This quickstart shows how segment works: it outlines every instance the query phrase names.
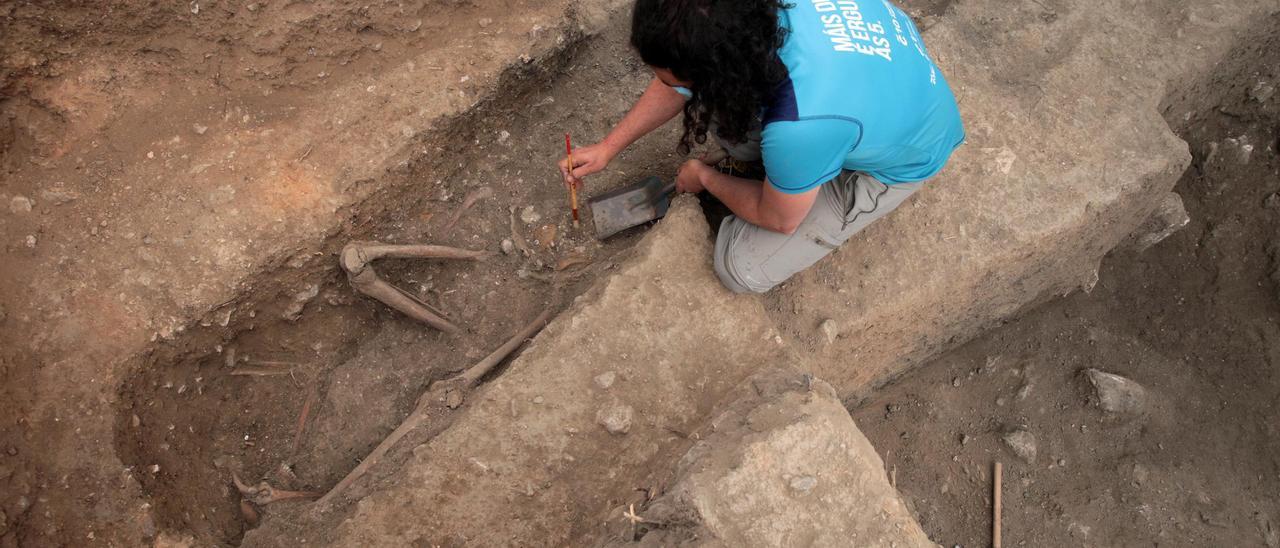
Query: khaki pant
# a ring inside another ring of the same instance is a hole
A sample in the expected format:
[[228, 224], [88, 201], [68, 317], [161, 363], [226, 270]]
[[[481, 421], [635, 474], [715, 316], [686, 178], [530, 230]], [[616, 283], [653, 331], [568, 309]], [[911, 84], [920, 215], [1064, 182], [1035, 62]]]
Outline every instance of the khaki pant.
[[795, 232], [787, 235], [760, 228], [732, 215], [723, 220], [716, 241], [714, 263], [717, 274], [726, 287], [737, 293], [763, 293], [817, 262], [874, 221], [896, 208], [922, 186], [919, 182], [887, 185], [864, 173], [844, 171], [834, 179], [822, 185], [812, 209]]

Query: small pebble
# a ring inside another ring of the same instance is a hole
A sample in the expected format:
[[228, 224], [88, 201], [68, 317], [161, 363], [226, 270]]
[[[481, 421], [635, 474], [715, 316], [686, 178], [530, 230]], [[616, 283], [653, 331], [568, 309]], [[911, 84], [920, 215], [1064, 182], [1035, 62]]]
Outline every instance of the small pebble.
[[612, 371], [608, 371], [596, 376], [594, 379], [594, 383], [601, 389], [608, 389], [613, 385], [616, 379], [616, 373]]
[[509, 255], [515, 252], [516, 249], [514, 243], [511, 239], [503, 239], [500, 245], [502, 253]]
[[33, 203], [29, 198], [22, 196], [16, 196], [11, 199], [10, 208], [13, 213], [17, 214], [28, 213], [32, 211]]
[[628, 433], [633, 419], [634, 411], [630, 406], [622, 404], [614, 404], [601, 409], [597, 412], [596, 419], [598, 423], [606, 429], [609, 433], [617, 435], [623, 435]]
[[520, 216], [521, 220], [526, 224], [532, 224], [538, 222], [541, 218], [540, 214], [537, 213], [532, 206], [527, 206], [521, 211]]
[[42, 199], [55, 205], [61, 205], [75, 200], [79, 196], [75, 193], [67, 190], [61, 187], [62, 183], [56, 183], [56, 187], [41, 190], [40, 195]]
[[1263, 205], [1267, 209], [1276, 209], [1280, 208], [1280, 193], [1271, 193], [1265, 200]]
[[793, 490], [803, 493], [805, 493], [811, 490], [816, 486], [818, 482], [816, 478], [812, 476], [802, 476], [791, 479], [790, 486]]
[[1037, 441], [1034, 435], [1025, 430], [1019, 430], [1003, 435], [1002, 440], [1009, 449], [1022, 460], [1028, 463], [1034, 462], [1037, 452]]
[[540, 404], [544, 403], [545, 400], [543, 396], [539, 395], [540, 396], [535, 396], [531, 401], [535, 404]]
[[820, 330], [824, 335], [828, 344], [835, 342], [839, 335], [839, 327], [833, 319], [826, 319], [821, 322], [819, 326]]
[[37, 244], [36, 236], [32, 235], [28, 235], [25, 239], [25, 245], [29, 248], [35, 248]]

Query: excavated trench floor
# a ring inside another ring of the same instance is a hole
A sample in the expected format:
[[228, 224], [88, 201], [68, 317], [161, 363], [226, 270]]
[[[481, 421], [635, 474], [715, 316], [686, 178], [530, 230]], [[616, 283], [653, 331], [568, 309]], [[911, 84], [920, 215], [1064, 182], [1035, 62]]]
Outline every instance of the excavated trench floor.
[[[232, 480], [233, 473], [248, 483], [264, 479], [284, 489], [324, 491], [341, 479], [412, 409], [416, 398], [428, 384], [476, 362], [543, 310], [560, 310], [610, 268], [644, 229], [635, 229], [602, 243], [591, 238], [588, 225], [572, 230], [564, 191], [552, 162], [560, 156], [564, 131], [584, 145], [602, 137], [634, 101], [651, 75], [627, 49], [625, 17], [618, 17], [607, 31], [573, 49], [554, 80], [523, 84], [486, 113], [457, 128], [458, 139], [434, 162], [452, 169], [443, 177], [430, 166], [412, 166], [389, 186], [406, 190], [384, 194], [360, 206], [371, 221], [353, 231], [382, 242], [439, 244], [498, 251], [504, 239], [523, 240], [532, 253], [501, 254], [479, 263], [386, 260], [377, 265], [383, 277], [442, 309], [466, 331], [455, 338], [436, 332], [354, 292], [336, 266], [336, 252], [346, 241], [327, 241], [248, 285], [244, 295], [205, 317], [210, 330], [190, 329], [142, 353], [122, 387], [117, 407], [115, 447], [121, 461], [132, 469], [157, 512], [159, 529], [190, 534], [203, 543], [236, 544], [247, 527]], [[636, 144], [588, 184], [588, 197], [652, 174], [670, 175], [680, 160], [673, 152], [678, 124], [672, 124]], [[354, 499], [378, 486], [422, 440], [412, 434], [349, 493]], [[905, 4], [927, 24], [951, 2], [930, 0]], [[494, 197], [480, 201], [447, 228], [467, 194], [488, 186]], [[290, 291], [254, 294], [254, 287], [290, 287]]]
[[[500, 254], [478, 263], [386, 260], [376, 265], [383, 277], [445, 311], [465, 332], [455, 337], [437, 332], [354, 292], [337, 266], [335, 252], [345, 241], [325, 241], [308, 257], [302, 257], [250, 285], [249, 294], [209, 315], [213, 330], [192, 329], [146, 352], [122, 387], [116, 422], [116, 449], [123, 463], [132, 467], [160, 517], [160, 529], [192, 533], [200, 542], [235, 543], [245, 529], [232, 474], [252, 483], [264, 477], [280, 488], [323, 491], [337, 482], [408, 414], [418, 394], [433, 380], [458, 371], [482, 358], [545, 309], [558, 310], [614, 264], [614, 256], [634, 242], [641, 228], [600, 243], [591, 236], [588, 225], [572, 230], [565, 193], [553, 164], [561, 153], [566, 130], [584, 144], [602, 136], [630, 105], [651, 76], [626, 48], [620, 21], [600, 38], [590, 39], [569, 56], [555, 81], [534, 83], [458, 132], [458, 145], [442, 152], [457, 169], [442, 179], [431, 169], [410, 167], [399, 195], [382, 196], [361, 207], [376, 210], [364, 239], [396, 243], [431, 243], [498, 252], [504, 239], [521, 240], [531, 253]], [[588, 196], [652, 174], [671, 173], [679, 159], [673, 154], [674, 127], [649, 136], [616, 160], [610, 173], [594, 178], [587, 190]], [[359, 495], [419, 443], [411, 436], [351, 494]], [[479, 201], [448, 228], [467, 194], [483, 187], [491, 188], [494, 197]], [[280, 295], [252, 295], [255, 286], [294, 288]]]
[[[1032, 546], [1280, 546], [1280, 335], [1280, 299], [1276, 299], [1280, 268], [1280, 101], [1274, 90], [1280, 75], [1280, 15], [1262, 19], [1221, 64], [1168, 96], [1162, 110], [1171, 127], [1189, 143], [1194, 161], [1175, 187], [1191, 218], [1187, 226], [1141, 254], [1119, 251], [1105, 259], [1096, 289], [1047, 304], [937, 359], [850, 409], [897, 479], [897, 484], [931, 538], [944, 545], [980, 546], [990, 543], [989, 523], [979, 518], [990, 513], [990, 461], [1005, 462], [1005, 543]], [[1084, 372], [1089, 367], [1125, 376], [1143, 385], [1149, 398], [1143, 416], [1117, 416], [1098, 409]], [[1032, 462], [1022, 462], [1000, 440], [1014, 429], [1032, 433], [1038, 450]]]

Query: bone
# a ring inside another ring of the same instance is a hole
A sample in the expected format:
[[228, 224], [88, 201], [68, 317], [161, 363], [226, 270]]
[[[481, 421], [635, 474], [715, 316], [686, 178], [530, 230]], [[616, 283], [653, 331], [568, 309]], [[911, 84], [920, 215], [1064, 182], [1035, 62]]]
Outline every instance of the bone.
[[300, 413], [291, 450], [291, 454], [296, 454], [300, 445], [312, 408], [318, 396], [318, 391], [313, 381], [313, 384], [303, 405]]
[[519, 231], [515, 215], [515, 208], [513, 207], [509, 210], [510, 214], [510, 221], [511, 239], [516, 248], [520, 250], [525, 257], [532, 256], [532, 251], [527, 242]]
[[249, 526], [251, 528], [256, 527], [259, 522], [260, 514], [247, 499], [242, 498], [239, 503], [240, 510], [245, 521]]
[[451, 335], [460, 333], [461, 329], [451, 322], [432, 312], [426, 304], [402, 291], [379, 278], [372, 269], [366, 269], [359, 274], [349, 277], [351, 285], [360, 292], [377, 300], [416, 320], [420, 321], [434, 328]]
[[293, 491], [277, 489], [264, 480], [255, 486], [246, 485], [239, 479], [237, 474], [233, 473], [233, 482], [242, 495], [244, 499], [249, 501], [259, 506], [264, 506], [284, 500], [303, 498], [312, 498], [319, 497], [321, 493], [309, 491]]
[[450, 380], [457, 379], [465, 381], [466, 389], [473, 388], [484, 375], [491, 371], [494, 367], [518, 348], [527, 339], [531, 337], [543, 328], [550, 319], [551, 311], [547, 309], [521, 331], [484, 359]]
[[448, 334], [460, 333], [460, 328], [444, 318], [443, 314], [410, 294], [380, 279], [370, 263], [380, 258], [394, 258], [476, 260], [491, 256], [492, 252], [476, 251], [433, 245], [397, 245], [372, 242], [351, 242], [343, 249], [340, 260], [341, 267], [347, 272], [349, 282], [357, 291], [374, 298], [411, 317]]
[[229, 374], [233, 376], [281, 376], [290, 374], [290, 369], [277, 367], [261, 367], [243, 366], [232, 370]]
[[368, 472], [403, 437], [421, 425], [429, 418], [434, 418], [431, 412], [433, 408], [440, 413], [460, 406], [465, 396], [479, 381], [486, 374], [518, 348], [526, 340], [538, 332], [550, 320], [551, 310], [546, 310], [518, 333], [485, 358], [454, 377], [431, 383], [426, 391], [419, 397], [415, 408], [393, 432], [389, 435], [354, 469], [317, 502], [323, 504], [329, 503], [340, 493]]
[[465, 213], [478, 202], [481, 200], [492, 198], [494, 194], [491, 188], [486, 185], [468, 192], [459, 208], [455, 210], [448, 221], [443, 225], [442, 229], [447, 231], [452, 229]]
[[375, 242], [351, 242], [343, 249], [341, 260], [343, 268], [349, 272], [358, 272], [376, 260], [386, 258], [425, 259], [479, 260], [492, 255], [492, 252], [467, 250], [446, 246], [419, 244], [386, 244]]

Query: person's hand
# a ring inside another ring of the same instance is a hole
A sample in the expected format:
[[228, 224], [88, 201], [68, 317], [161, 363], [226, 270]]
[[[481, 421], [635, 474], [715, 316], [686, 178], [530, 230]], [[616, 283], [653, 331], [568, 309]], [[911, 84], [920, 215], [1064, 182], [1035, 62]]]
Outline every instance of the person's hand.
[[683, 163], [677, 172], [676, 181], [676, 189], [678, 192], [693, 193], [697, 193], [704, 190], [702, 175], [707, 171], [713, 169], [701, 160], [697, 159], [691, 159]]
[[567, 186], [572, 184], [580, 188], [582, 184], [582, 178], [600, 171], [606, 168], [616, 154], [610, 147], [602, 142], [573, 150], [572, 157], [574, 164], [571, 172], [568, 163], [568, 157], [563, 158], [557, 163]]

